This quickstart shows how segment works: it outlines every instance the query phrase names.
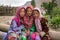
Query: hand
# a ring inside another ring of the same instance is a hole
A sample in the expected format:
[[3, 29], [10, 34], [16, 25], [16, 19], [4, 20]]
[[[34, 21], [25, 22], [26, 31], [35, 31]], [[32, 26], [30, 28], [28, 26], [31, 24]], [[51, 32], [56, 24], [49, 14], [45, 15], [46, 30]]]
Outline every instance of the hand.
[[13, 37], [9, 35], [8, 38], [8, 40], [15, 40], [15, 37]]
[[40, 33], [36, 32], [35, 31], [36, 35], [40, 35], [38, 34]]
[[16, 34], [18, 38], [20, 37], [18, 36], [20, 35]]
[[27, 28], [25, 31], [26, 34], [29, 34], [30, 32], [29, 28], [28, 30]]

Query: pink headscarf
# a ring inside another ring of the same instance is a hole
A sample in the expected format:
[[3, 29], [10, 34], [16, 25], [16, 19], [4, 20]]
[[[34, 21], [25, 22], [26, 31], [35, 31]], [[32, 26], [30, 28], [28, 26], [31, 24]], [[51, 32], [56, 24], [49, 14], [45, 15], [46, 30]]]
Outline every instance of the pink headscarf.
[[[33, 16], [31, 15], [32, 16], [27, 16], [27, 14], [26, 14], [23, 20], [24, 20], [24, 24], [27, 29], [31, 28], [33, 23]], [[28, 5], [26, 8], [26, 11], [29, 7], [32, 11], [33, 9], [32, 5]]]
[[18, 28], [20, 24], [20, 13], [21, 9], [26, 9], [23, 7], [18, 7], [16, 12], [16, 16], [11, 20], [15, 20], [17, 22]]
[[26, 9], [29, 8], [31, 8], [33, 11], [33, 6], [31, 5], [27, 5]]
[[34, 10], [38, 10], [40, 14], [38, 18], [36, 20], [35, 18], [35, 23], [37, 31], [40, 32], [42, 31], [42, 29], [40, 21], [43, 16], [42, 17], [41, 10], [38, 8], [34, 8]]

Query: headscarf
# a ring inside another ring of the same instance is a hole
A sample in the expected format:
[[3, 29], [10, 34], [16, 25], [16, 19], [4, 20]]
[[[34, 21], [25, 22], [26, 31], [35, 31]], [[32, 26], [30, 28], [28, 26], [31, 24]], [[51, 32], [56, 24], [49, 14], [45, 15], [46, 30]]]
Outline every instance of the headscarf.
[[26, 9], [29, 8], [33, 10], [33, 6], [29, 4], [30, 5], [27, 5]]
[[16, 13], [15, 17], [11, 20], [15, 20], [17, 23], [18, 28], [20, 24], [20, 13], [21, 9], [26, 9], [23, 7], [18, 7]]
[[[31, 15], [32, 16], [27, 16], [27, 13], [24, 18], [24, 23], [26, 28], [28, 29], [32, 27], [33, 20], [33, 16]], [[34, 8], [30, 5], [29, 4], [26, 8], [26, 11], [29, 7], [32, 11], [33, 9]]]
[[42, 31], [41, 22], [40, 21], [43, 16], [42, 17], [41, 10], [38, 8], [34, 8], [34, 10], [38, 10], [39, 12], [39, 17], [35, 19], [35, 23], [37, 31], [40, 32]]

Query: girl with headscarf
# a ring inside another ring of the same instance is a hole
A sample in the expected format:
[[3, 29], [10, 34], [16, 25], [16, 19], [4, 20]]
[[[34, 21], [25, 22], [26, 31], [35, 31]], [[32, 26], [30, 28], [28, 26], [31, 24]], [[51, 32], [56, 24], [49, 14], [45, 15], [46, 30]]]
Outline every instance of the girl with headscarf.
[[[24, 26], [23, 25], [23, 18], [25, 15], [25, 8], [23, 7], [18, 7], [16, 13], [16, 15], [12, 20], [8, 33], [8, 40], [17, 40], [17, 38], [19, 35], [20, 33], [21, 35], [21, 30]], [[22, 26], [21, 27], [21, 25], [22, 25]]]
[[42, 17], [43, 17], [39, 8], [34, 8], [33, 13], [33, 15], [35, 19], [35, 23], [37, 31], [40, 32], [42, 31], [41, 22], [40, 21]]
[[[35, 19], [35, 23], [37, 31], [36, 33], [36, 37], [38, 34], [38, 36], [42, 34], [41, 33], [45, 35], [47, 31], [48, 32], [49, 31], [47, 27], [45, 27], [45, 24], [43, 28], [42, 24], [43, 25], [42, 23], [44, 18], [45, 19], [42, 15], [40, 10], [38, 9], [40, 8], [34, 8], [33, 15]], [[43, 38], [40, 40], [50, 40], [46, 38], [49, 38], [44, 36], [40, 38]], [[36, 38], [38, 38], [37, 36]], [[41, 21], [42, 21], [42, 22], [41, 23]], [[45, 23], [45, 22], [44, 21], [44, 23]]]
[[31, 26], [32, 28], [33, 20], [32, 11], [33, 9], [29, 4], [26, 8], [26, 15], [24, 17], [24, 24], [27, 31], [30, 31]]
[[32, 11], [33, 13], [33, 9], [32, 5], [28, 5], [26, 8], [26, 15], [24, 17], [24, 23], [26, 30], [27, 38], [29, 38], [30, 34], [35, 31], [35, 28], [34, 22], [33, 18], [34, 20], [32, 13], [33, 15]]
[[30, 29], [32, 26], [33, 21], [32, 10], [33, 10], [31, 6], [29, 6], [31, 5], [27, 6], [26, 10], [26, 14], [24, 18], [24, 24], [26, 29]]
[[[31, 36], [32, 40], [41, 40], [41, 36], [40, 38], [39, 34], [42, 30], [42, 29], [41, 25], [40, 20], [43, 16], [39, 14], [41, 13], [39, 9], [40, 8], [34, 8], [33, 12], [34, 20], [35, 18], [34, 22], [35, 20], [36, 31], [34, 33], [33, 32]], [[35, 34], [35, 35], [34, 36], [34, 34]]]

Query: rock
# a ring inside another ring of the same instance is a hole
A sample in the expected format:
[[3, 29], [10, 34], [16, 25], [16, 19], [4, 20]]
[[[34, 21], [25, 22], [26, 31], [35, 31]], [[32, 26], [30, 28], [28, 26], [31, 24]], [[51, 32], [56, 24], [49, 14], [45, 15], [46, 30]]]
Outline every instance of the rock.
[[6, 24], [0, 23], [0, 30], [2, 31], [6, 31], [7, 32], [10, 26]]
[[55, 31], [51, 29], [49, 32], [51, 39], [56, 40], [60, 40], [60, 31]]

